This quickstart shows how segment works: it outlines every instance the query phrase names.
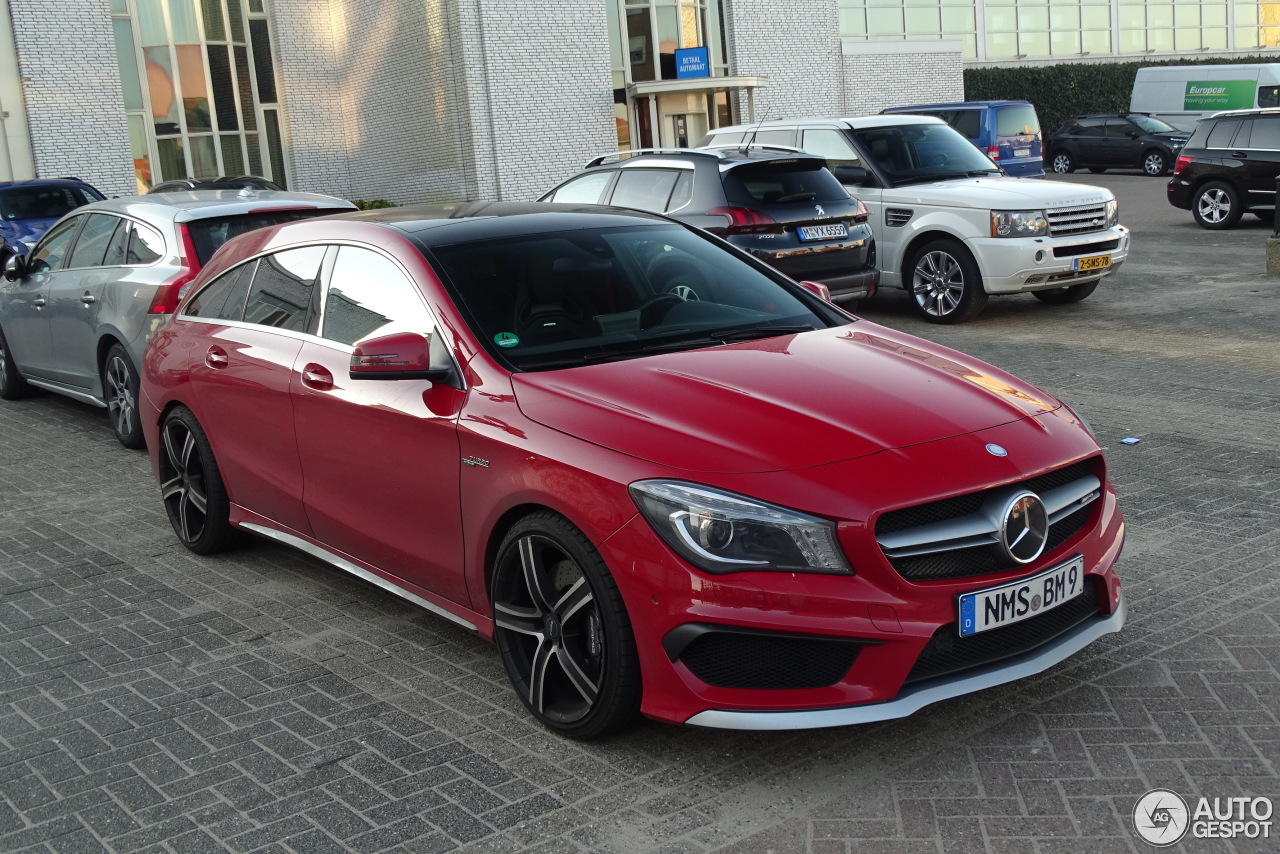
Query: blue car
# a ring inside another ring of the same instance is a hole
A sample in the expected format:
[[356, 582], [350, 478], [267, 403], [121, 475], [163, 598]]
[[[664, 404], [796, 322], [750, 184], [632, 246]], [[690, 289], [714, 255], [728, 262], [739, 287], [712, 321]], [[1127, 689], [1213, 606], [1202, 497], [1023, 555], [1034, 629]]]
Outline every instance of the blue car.
[[0, 239], [3, 243], [0, 254], [5, 257], [12, 254], [26, 254], [53, 224], [70, 211], [87, 203], [104, 199], [104, 195], [89, 184], [74, 178], [54, 178], [0, 183]]
[[962, 134], [1000, 166], [1007, 174], [1016, 177], [1045, 177], [1042, 147], [1042, 132], [1034, 106], [1027, 101], [974, 101], [970, 102], [895, 107], [882, 110], [882, 114], [901, 113], [928, 115], [941, 118]]

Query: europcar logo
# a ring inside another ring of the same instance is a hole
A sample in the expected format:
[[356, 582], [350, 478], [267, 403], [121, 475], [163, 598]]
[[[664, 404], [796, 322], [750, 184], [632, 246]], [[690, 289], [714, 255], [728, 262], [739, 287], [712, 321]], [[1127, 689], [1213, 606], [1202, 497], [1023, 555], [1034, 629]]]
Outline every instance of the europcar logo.
[[1142, 796], [1135, 805], [1133, 816], [1134, 827], [1143, 840], [1157, 847], [1172, 845], [1188, 835], [1197, 839], [1270, 838], [1274, 806], [1268, 797], [1198, 798], [1193, 812], [1179, 795], [1167, 789], [1155, 789]]

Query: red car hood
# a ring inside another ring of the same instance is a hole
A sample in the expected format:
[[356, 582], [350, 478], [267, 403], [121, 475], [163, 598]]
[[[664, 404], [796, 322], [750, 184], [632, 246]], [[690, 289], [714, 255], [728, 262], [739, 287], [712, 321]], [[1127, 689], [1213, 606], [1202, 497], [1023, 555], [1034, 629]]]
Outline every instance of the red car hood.
[[804, 468], [969, 433], [1057, 409], [1059, 400], [984, 363], [948, 349], [864, 321], [846, 327], [557, 371], [513, 374], [512, 379], [519, 408], [533, 421], [604, 447], [673, 468], [713, 472], [758, 472]]

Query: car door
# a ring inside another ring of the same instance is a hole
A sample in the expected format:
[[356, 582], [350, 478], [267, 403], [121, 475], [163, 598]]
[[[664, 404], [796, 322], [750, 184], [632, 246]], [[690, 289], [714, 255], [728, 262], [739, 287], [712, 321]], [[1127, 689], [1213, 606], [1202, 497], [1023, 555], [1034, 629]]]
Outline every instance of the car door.
[[1105, 134], [1106, 120], [1101, 118], [1082, 118], [1076, 121], [1074, 140], [1079, 152], [1078, 158], [1081, 165], [1105, 166], [1108, 162], [1106, 153], [1107, 141]]
[[309, 246], [277, 252], [233, 269], [214, 282], [226, 293], [221, 303], [206, 288], [193, 300], [195, 311], [183, 314], [213, 325], [190, 356], [189, 379], [200, 408], [200, 413], [233, 502], [280, 525], [307, 536], [312, 532], [302, 501], [303, 480], [295, 429], [290, 384], [294, 363], [307, 333], [314, 327], [315, 313], [312, 302], [327, 247]]
[[462, 527], [459, 499], [461, 461], [457, 425], [464, 394], [456, 388], [417, 379], [351, 379], [350, 362], [357, 341], [397, 332], [443, 332], [428, 310], [419, 287], [396, 260], [370, 248], [339, 245], [321, 302], [319, 336], [306, 338], [296, 358], [290, 384], [299, 454], [304, 474], [304, 504], [314, 535], [319, 542], [454, 602], [468, 602], [463, 574]]
[[1104, 137], [1105, 141], [1102, 165], [1128, 167], [1140, 165], [1141, 157], [1138, 128], [1126, 119], [1120, 118], [1110, 118], [1106, 121]]
[[59, 223], [38, 243], [28, 259], [26, 274], [15, 282], [7, 283], [4, 289], [3, 328], [12, 356], [23, 374], [33, 378], [56, 379], [56, 359], [54, 342], [50, 326], [50, 289], [56, 275], [61, 269], [84, 217], [76, 216]]
[[50, 274], [47, 309], [54, 350], [53, 379], [86, 391], [94, 387], [98, 379], [97, 346], [97, 328], [103, 289], [108, 274], [103, 265], [105, 254], [122, 222], [118, 216], [104, 213], [92, 213], [81, 217], [83, 224], [62, 268]]

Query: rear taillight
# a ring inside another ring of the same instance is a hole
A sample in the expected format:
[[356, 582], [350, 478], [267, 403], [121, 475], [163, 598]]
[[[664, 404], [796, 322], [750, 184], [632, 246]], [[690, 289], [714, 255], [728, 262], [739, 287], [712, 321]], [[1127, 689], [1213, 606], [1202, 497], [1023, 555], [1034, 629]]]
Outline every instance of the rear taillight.
[[182, 269], [178, 274], [158, 287], [148, 310], [148, 314], [171, 314], [175, 312], [184, 293], [185, 286], [195, 278], [201, 267], [188, 226], [180, 223], [179, 230]]
[[860, 223], [866, 222], [869, 217], [869, 211], [860, 199], [854, 199], [857, 205], [857, 208], [853, 218], [855, 222]]
[[1185, 156], [1178, 156], [1176, 159], [1172, 175], [1177, 176], [1187, 168], [1192, 161], [1192, 157], [1183, 155]]
[[708, 215], [725, 217], [727, 221], [726, 227], [709, 229], [720, 234], [742, 234], [783, 233], [783, 227], [774, 220], [762, 212], [748, 208], [728, 206], [719, 206], [708, 211]]
[[998, 146], [988, 146], [986, 151], [990, 159], [994, 161], [998, 161], [1000, 156], [999, 150]]

